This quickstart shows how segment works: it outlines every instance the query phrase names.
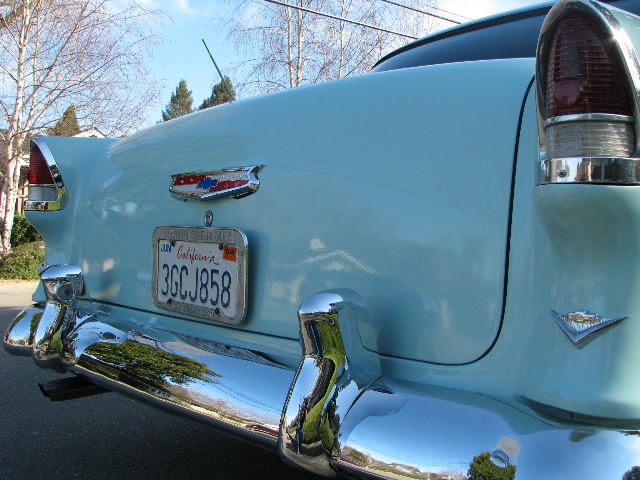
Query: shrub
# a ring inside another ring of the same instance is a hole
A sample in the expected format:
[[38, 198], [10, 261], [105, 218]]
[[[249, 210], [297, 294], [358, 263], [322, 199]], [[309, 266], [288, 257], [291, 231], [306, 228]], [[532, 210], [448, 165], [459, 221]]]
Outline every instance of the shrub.
[[24, 244], [13, 248], [7, 256], [1, 261], [0, 268], [0, 279], [11, 279], [34, 280], [38, 280], [39, 276], [37, 270], [42, 265], [44, 258], [44, 250], [33, 244]]
[[36, 241], [42, 240], [40, 233], [34, 228], [23, 214], [16, 214], [14, 218], [10, 242], [12, 247]]

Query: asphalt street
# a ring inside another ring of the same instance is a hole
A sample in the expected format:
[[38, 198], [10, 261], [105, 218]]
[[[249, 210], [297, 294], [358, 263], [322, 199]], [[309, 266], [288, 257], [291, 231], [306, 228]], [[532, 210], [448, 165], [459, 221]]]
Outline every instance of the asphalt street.
[[[0, 348], [0, 479], [30, 479], [37, 477], [68, 479], [112, 479], [125, 478], [129, 480], [164, 479], [318, 479], [283, 465], [276, 454], [220, 434], [210, 427], [188, 419], [164, 413], [115, 393], [109, 393], [61, 402], [52, 402], [40, 393], [37, 383], [60, 377], [61, 375], [39, 369], [29, 357], [13, 357]], [[7, 327], [23, 306], [29, 304], [34, 284], [11, 285], [3, 282], [0, 286], [0, 330], [3, 336]]]

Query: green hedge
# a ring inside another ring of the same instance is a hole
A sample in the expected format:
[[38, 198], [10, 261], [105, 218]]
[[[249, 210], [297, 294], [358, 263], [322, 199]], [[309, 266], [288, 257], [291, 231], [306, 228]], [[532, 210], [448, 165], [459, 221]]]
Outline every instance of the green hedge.
[[23, 214], [16, 214], [14, 217], [13, 225], [10, 242], [12, 247], [36, 241], [41, 241], [42, 239], [40, 234], [29, 222]]
[[7, 256], [1, 260], [0, 267], [0, 279], [38, 280], [39, 276], [37, 271], [44, 261], [44, 250], [33, 244], [24, 244], [13, 248]]

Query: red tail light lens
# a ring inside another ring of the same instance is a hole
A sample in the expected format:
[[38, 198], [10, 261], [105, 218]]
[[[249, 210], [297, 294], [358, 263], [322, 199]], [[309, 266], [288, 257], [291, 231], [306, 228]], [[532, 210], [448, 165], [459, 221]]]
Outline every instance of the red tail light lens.
[[632, 114], [623, 82], [623, 78], [611, 48], [607, 43], [604, 35], [593, 23], [582, 17], [576, 16], [569, 16], [558, 25], [552, 40], [547, 61], [546, 84], [546, 118], [576, 114], [603, 113], [628, 116]]
[[542, 183], [609, 183], [640, 184], [639, 171], [635, 165], [636, 139], [634, 86], [630, 79], [633, 74], [626, 55], [633, 47], [613, 14], [604, 16], [603, 10], [607, 8], [583, 0], [558, 2], [551, 10], [542, 28], [537, 56], [538, 105], [541, 124]]
[[28, 197], [24, 204], [24, 210], [40, 210], [57, 211], [65, 208], [68, 202], [68, 198], [66, 189], [63, 183], [56, 164], [46, 143], [41, 139], [38, 138], [31, 141], [30, 152], [30, 157]]
[[42, 152], [35, 143], [32, 142], [30, 152], [30, 163], [28, 179], [30, 185], [51, 185], [55, 183], [47, 162]]

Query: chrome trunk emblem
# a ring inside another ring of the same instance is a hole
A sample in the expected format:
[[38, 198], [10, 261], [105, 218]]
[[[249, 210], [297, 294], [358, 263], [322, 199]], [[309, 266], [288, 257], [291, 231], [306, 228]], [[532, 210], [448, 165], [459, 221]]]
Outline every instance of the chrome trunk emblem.
[[629, 317], [628, 315], [610, 319], [602, 317], [599, 314], [586, 311], [577, 311], [562, 315], [552, 310], [551, 312], [554, 319], [573, 343], [579, 348], [585, 345], [601, 333], [607, 328]]
[[187, 199], [204, 201], [227, 197], [241, 198], [256, 192], [259, 187], [258, 172], [266, 165], [256, 165], [252, 166], [232, 168], [208, 172], [192, 172], [173, 175], [170, 191], [176, 197], [183, 200]]

